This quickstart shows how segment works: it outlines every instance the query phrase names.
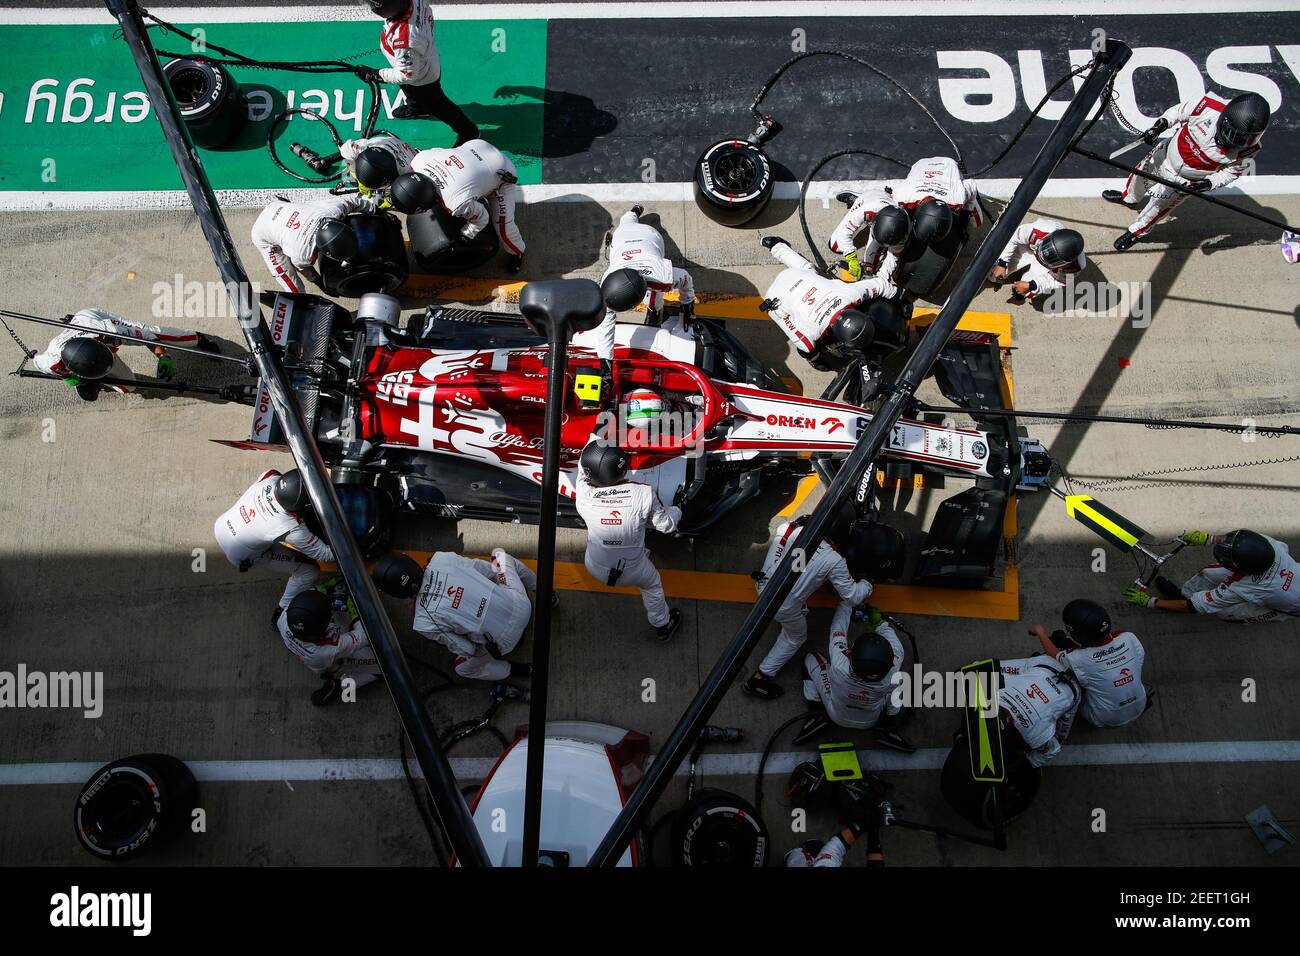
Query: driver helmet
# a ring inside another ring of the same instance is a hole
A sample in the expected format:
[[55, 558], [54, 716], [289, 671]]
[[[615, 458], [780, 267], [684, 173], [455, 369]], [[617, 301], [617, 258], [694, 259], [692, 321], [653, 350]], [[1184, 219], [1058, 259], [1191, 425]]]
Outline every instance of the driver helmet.
[[667, 410], [667, 402], [657, 391], [647, 388], [638, 388], [626, 394], [624, 400], [626, 425], [635, 428], [644, 427], [656, 420]]

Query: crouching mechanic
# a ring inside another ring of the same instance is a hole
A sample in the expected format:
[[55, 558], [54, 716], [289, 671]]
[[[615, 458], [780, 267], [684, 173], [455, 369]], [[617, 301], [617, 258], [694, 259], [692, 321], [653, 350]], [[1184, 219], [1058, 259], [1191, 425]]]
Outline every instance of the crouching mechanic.
[[252, 240], [280, 288], [289, 293], [305, 293], [307, 280], [319, 285], [320, 276], [316, 267], [318, 256], [323, 253], [339, 261], [345, 261], [357, 252], [357, 237], [342, 219], [349, 213], [374, 209], [374, 201], [360, 196], [350, 196], [333, 201], [301, 203], [278, 200], [268, 205], [254, 223], [251, 233]]
[[[639, 221], [644, 208], [635, 204], [605, 236], [605, 252], [609, 263], [600, 283], [607, 307], [603, 321], [593, 329], [573, 334], [571, 344], [592, 349], [603, 362], [613, 359], [616, 313], [630, 310], [643, 303], [647, 310], [647, 324], [660, 325], [666, 292], [676, 290], [679, 294], [683, 318], [688, 321], [693, 315], [695, 292], [691, 273], [674, 266], [665, 256], [664, 240], [657, 228]], [[642, 278], [641, 284], [624, 274], [629, 270]]]
[[214, 534], [227, 559], [243, 573], [253, 568], [276, 570], [290, 577], [271, 621], [272, 628], [278, 631], [279, 618], [295, 597], [313, 587], [320, 576], [318, 563], [333, 563], [335, 558], [330, 546], [310, 531], [299, 515], [310, 504], [300, 472], [295, 469], [283, 474], [273, 470], [263, 473], [214, 524]]
[[1160, 576], [1154, 582], [1163, 596], [1158, 598], [1135, 585], [1124, 592], [1125, 599], [1136, 606], [1177, 613], [1200, 613], [1214, 616], [1231, 623], [1260, 623], [1300, 617], [1300, 587], [1293, 584], [1300, 569], [1284, 542], [1245, 528], [1215, 535], [1197, 530], [1184, 531], [1181, 538], [1194, 546], [1212, 545], [1216, 564], [1207, 566], [1183, 584], [1181, 589]]
[[1149, 706], [1150, 696], [1141, 679], [1146, 650], [1132, 632], [1113, 629], [1110, 615], [1100, 604], [1086, 599], [1075, 599], [1067, 603], [1062, 613], [1064, 629], [1049, 634], [1043, 625], [1034, 625], [1029, 632], [1038, 638], [1045, 654], [1069, 669], [1081, 687], [1083, 694], [1080, 715], [1094, 726], [1105, 728], [1121, 727], [1136, 721]]
[[649, 485], [628, 479], [628, 455], [613, 445], [593, 440], [586, 445], [581, 454], [576, 485], [576, 508], [587, 529], [587, 540], [584, 561], [587, 570], [597, 580], [611, 587], [621, 585], [639, 588], [648, 619], [660, 642], [671, 639], [680, 626], [680, 610], [668, 606], [660, 575], [644, 545], [648, 525], [663, 534], [675, 533], [682, 512], [675, 505], [665, 506]]
[[410, 163], [420, 150], [395, 136], [383, 134], [367, 138], [344, 141], [339, 148], [339, 153], [346, 165], [348, 171], [356, 181], [362, 196], [383, 195], [398, 177], [411, 171]]
[[[1253, 158], [1260, 150], [1259, 141], [1271, 119], [1269, 104], [1258, 93], [1243, 93], [1229, 100], [1220, 94], [1208, 93], [1198, 99], [1186, 101], [1168, 110], [1142, 138], [1153, 148], [1136, 167], [1199, 192], [1226, 186], [1248, 172]], [[1119, 204], [1136, 206], [1146, 200], [1138, 217], [1113, 243], [1117, 252], [1129, 249], [1160, 220], [1186, 200], [1186, 194], [1134, 174], [1129, 177], [1122, 190], [1103, 190], [1103, 199]]]
[[350, 681], [353, 689], [372, 683], [382, 675], [375, 654], [359, 621], [347, 621], [345, 616], [336, 614], [327, 596], [314, 588], [298, 594], [278, 621], [278, 630], [287, 649], [323, 681], [322, 685], [311, 694], [311, 702], [319, 707], [340, 698], [346, 682]]
[[214, 341], [201, 333], [158, 325], [146, 325], [124, 318], [105, 309], [92, 307], [64, 317], [63, 322], [76, 326], [56, 335], [43, 351], [29, 356], [39, 371], [59, 376], [85, 401], [95, 401], [103, 388], [122, 394], [130, 390], [126, 385], [102, 385], [97, 380], [110, 377], [127, 381], [135, 380], [135, 375], [117, 354], [123, 342], [137, 342], [148, 346], [157, 359], [156, 374], [159, 379], [168, 380], [175, 376], [175, 363], [166, 350], [167, 345], [198, 348], [214, 354], [220, 350]]
[[991, 280], [999, 286], [1023, 269], [1024, 275], [1013, 282], [1012, 291], [1016, 304], [1048, 296], [1065, 286], [1069, 276], [1080, 273], [1086, 266], [1083, 237], [1075, 230], [1066, 228], [1054, 220], [1041, 218], [1019, 226], [1003, 250], [991, 275]]
[[912, 232], [921, 242], [930, 243], [945, 237], [959, 217], [968, 217], [976, 227], [983, 225], [983, 215], [976, 184], [965, 179], [956, 161], [948, 157], [931, 157], [918, 160], [911, 168], [907, 176], [893, 191], [895, 203], [909, 214], [912, 225]]
[[527, 677], [532, 667], [500, 659], [516, 648], [533, 614], [528, 592], [536, 589], [536, 576], [528, 567], [501, 549], [494, 549], [491, 562], [466, 557], [452, 552], [435, 552], [422, 572], [416, 561], [401, 553], [386, 553], [376, 562], [372, 575], [377, 587], [391, 596], [415, 599], [413, 630], [428, 639], [442, 644], [455, 655], [454, 669], [461, 677], [498, 682], [509, 677]]
[[[743, 691], [761, 699], [772, 700], [780, 697], [784, 690], [775, 680], [777, 673], [796, 654], [807, 638], [807, 600], [828, 580], [849, 608], [862, 604], [872, 593], [872, 583], [855, 575], [858, 565], [854, 539], [862, 535], [865, 529], [860, 525], [841, 522], [825, 538], [813, 555], [803, 555], [803, 568], [774, 618], [779, 627], [777, 640], [754, 673], [743, 684]], [[762, 569], [754, 574], [757, 595], [762, 594], [772, 573], [788, 552], [795, 548], [807, 520], [805, 516], [780, 525], [766, 555]], [[845, 554], [855, 559], [852, 568]]]
[[[827, 245], [831, 252], [842, 257], [843, 267], [849, 280], [857, 281], [865, 274], [890, 276], [880, 268], [888, 261], [891, 267], [896, 264], [898, 252], [906, 242], [910, 231], [910, 219], [906, 211], [895, 204], [891, 188], [882, 189], [870, 188], [859, 194], [848, 192], [840, 193], [836, 198], [850, 206], [833, 233]], [[860, 256], [856, 244], [857, 235], [867, 230], [867, 243]]]
[[904, 650], [894, 629], [878, 608], [868, 608], [872, 631], [858, 635], [851, 648], [847, 637], [854, 607], [846, 601], [841, 601], [832, 620], [827, 658], [813, 651], [804, 658], [804, 698], [821, 707], [803, 725], [794, 742], [796, 746], [810, 739], [833, 722], [837, 726], [855, 730], [880, 728], [877, 743], [905, 752], [914, 752], [915, 748], [889, 729], [901, 709], [892, 699], [895, 676], [903, 664]]
[[851, 283], [821, 275], [810, 262], [794, 251], [785, 239], [769, 235], [761, 243], [785, 266], [768, 288], [760, 306], [791, 341], [800, 355], [817, 370], [829, 370], [826, 358], [827, 337], [834, 329], [834, 337], [842, 346], [852, 349], [866, 348], [870, 343], [874, 326], [857, 308], [867, 300], [891, 300], [899, 291], [888, 278], [879, 275]]
[[1041, 767], [1058, 754], [1068, 736], [1080, 703], [1080, 692], [1065, 665], [1046, 655], [1038, 655], [1027, 658], [1002, 661], [998, 700], [1003, 730], [1014, 729], [1030, 766]]
[[[419, 152], [411, 161], [411, 171], [432, 181], [435, 198], [449, 214], [464, 221], [460, 236], [468, 241], [474, 239], [490, 224], [495, 223], [498, 235], [508, 254], [508, 270], [517, 274], [522, 267], [526, 244], [516, 222], [516, 207], [522, 196], [514, 163], [496, 147], [482, 139], [473, 139], [453, 149], [430, 149]], [[399, 200], [400, 189], [394, 188], [394, 203], [400, 211], [408, 213], [429, 207]]]
[[885, 861], [878, 827], [862, 821], [854, 821], [849, 823], [824, 843], [819, 841], [809, 841], [791, 850], [786, 856], [785, 865], [789, 868], [841, 867], [849, 850], [865, 833], [867, 837], [867, 867], [885, 867]]

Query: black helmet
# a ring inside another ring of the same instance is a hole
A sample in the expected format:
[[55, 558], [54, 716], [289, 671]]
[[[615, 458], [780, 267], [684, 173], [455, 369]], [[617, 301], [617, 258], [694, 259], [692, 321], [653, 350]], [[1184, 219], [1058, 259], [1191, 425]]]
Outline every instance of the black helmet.
[[324, 636], [328, 629], [332, 613], [332, 607], [329, 598], [322, 592], [313, 588], [299, 594], [293, 599], [286, 612], [286, 623], [289, 630], [297, 637], [308, 640], [314, 640]]
[[403, 214], [409, 215], [432, 208], [437, 200], [437, 189], [432, 179], [420, 173], [410, 172], [396, 177], [392, 182], [390, 195], [393, 207]]
[[276, 501], [279, 506], [290, 512], [296, 512], [303, 508], [309, 501], [301, 474], [296, 468], [281, 475], [275, 485], [273, 493]]
[[65, 342], [61, 349], [60, 361], [69, 371], [83, 379], [92, 380], [106, 377], [114, 364], [114, 354], [104, 343], [93, 337], [78, 335]]
[[580, 459], [581, 468], [591, 484], [599, 486], [607, 486], [619, 483], [626, 477], [629, 462], [626, 454], [617, 447], [592, 440], [583, 450]]
[[1258, 93], [1244, 93], [1233, 98], [1224, 108], [1215, 129], [1215, 142], [1222, 149], [1242, 149], [1254, 144], [1267, 128], [1271, 117], [1271, 112], [1266, 100]]
[[631, 310], [644, 299], [647, 289], [645, 278], [635, 270], [628, 267], [610, 272], [601, 283], [601, 292], [607, 307], [616, 312]]
[[363, 0], [374, 14], [389, 19], [397, 17], [406, 12], [410, 4], [410, 0]]
[[347, 223], [337, 218], [325, 218], [319, 222], [316, 232], [316, 242], [318, 250], [336, 261], [344, 262], [356, 256], [358, 249], [358, 241], [355, 233]]
[[894, 663], [894, 649], [885, 637], [875, 632], [863, 632], [855, 641], [850, 657], [850, 665], [853, 672], [859, 679], [872, 682], [884, 679], [892, 668]]
[[919, 241], [927, 244], [941, 240], [950, 232], [953, 224], [953, 215], [951, 209], [945, 204], [933, 198], [927, 198], [918, 205], [912, 215], [912, 225], [914, 234]]
[[372, 573], [372, 578], [377, 588], [393, 597], [406, 598], [414, 596], [419, 590], [423, 577], [423, 570], [417, 562], [407, 555], [399, 552], [391, 552], [381, 555], [375, 564]]
[[880, 244], [886, 246], [895, 246], [905, 242], [911, 230], [911, 220], [906, 210], [898, 206], [890, 205], [882, 208], [876, 213], [871, 229], [872, 237]]
[[1074, 599], [1067, 603], [1062, 612], [1062, 619], [1069, 637], [1077, 646], [1088, 647], [1100, 645], [1108, 639], [1112, 630], [1112, 625], [1109, 613], [1098, 603], [1085, 599]]
[[832, 330], [837, 341], [844, 346], [855, 349], [866, 349], [874, 340], [874, 327], [869, 317], [863, 312], [856, 309], [845, 309], [840, 314]]
[[1043, 265], [1050, 269], [1058, 268], [1075, 262], [1084, 250], [1084, 240], [1080, 233], [1072, 229], [1063, 228], [1054, 231], [1039, 241], [1035, 250], [1036, 256]]
[[905, 540], [901, 532], [889, 526], [875, 522], [856, 521], [846, 537], [842, 550], [851, 574], [856, 578], [873, 580], [895, 577], [902, 571], [904, 560]]
[[1230, 532], [1214, 545], [1213, 552], [1217, 561], [1230, 571], [1245, 575], [1258, 575], [1269, 569], [1276, 559], [1273, 547], [1266, 537], [1251, 530], [1241, 529]]
[[874, 298], [865, 302], [863, 310], [872, 323], [874, 339], [878, 347], [883, 346], [893, 347], [902, 345], [906, 338], [908, 317], [903, 302], [897, 299]]
[[372, 146], [361, 151], [357, 156], [354, 163], [355, 177], [358, 183], [365, 188], [373, 190], [389, 186], [399, 175], [396, 159], [393, 154], [383, 148]]

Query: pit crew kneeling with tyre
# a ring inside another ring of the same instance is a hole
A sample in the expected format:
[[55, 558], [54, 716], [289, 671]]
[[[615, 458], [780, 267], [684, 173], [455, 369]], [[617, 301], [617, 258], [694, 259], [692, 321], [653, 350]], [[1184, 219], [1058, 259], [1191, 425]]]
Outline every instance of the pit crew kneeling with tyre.
[[296, 596], [278, 622], [279, 633], [286, 648], [323, 681], [322, 685], [311, 694], [311, 702], [318, 707], [342, 699], [346, 691], [353, 691], [378, 679], [381, 674], [374, 651], [360, 622], [335, 612], [328, 597], [319, 590], [311, 589]]
[[327, 202], [301, 204], [278, 200], [268, 205], [256, 220], [251, 232], [252, 240], [280, 288], [289, 293], [305, 293], [307, 279], [319, 285], [321, 280], [316, 261], [322, 252], [338, 260], [345, 260], [356, 251], [357, 242], [344, 223], [342, 218], [353, 212], [372, 211], [372, 202], [357, 195]]
[[846, 348], [867, 347], [871, 341], [873, 324], [856, 319], [859, 306], [870, 300], [891, 301], [899, 291], [884, 275], [853, 282], [822, 276], [810, 262], [795, 252], [784, 238], [768, 236], [761, 242], [786, 267], [771, 283], [760, 306], [791, 341], [800, 355], [818, 370], [830, 370], [825, 350], [829, 342], [828, 337], [836, 327], [847, 318], [844, 334], [837, 334], [837, 341]]
[[468, 558], [452, 552], [435, 552], [423, 570], [409, 556], [395, 552], [383, 555], [376, 563], [372, 575], [378, 589], [394, 597], [414, 598], [414, 630], [423, 637], [441, 643], [456, 656], [453, 668], [460, 677], [497, 682], [512, 677], [527, 677], [531, 672], [531, 666], [499, 659], [516, 648], [533, 614], [528, 592], [536, 590], [536, 578], [531, 569], [501, 549], [495, 549], [491, 562]]

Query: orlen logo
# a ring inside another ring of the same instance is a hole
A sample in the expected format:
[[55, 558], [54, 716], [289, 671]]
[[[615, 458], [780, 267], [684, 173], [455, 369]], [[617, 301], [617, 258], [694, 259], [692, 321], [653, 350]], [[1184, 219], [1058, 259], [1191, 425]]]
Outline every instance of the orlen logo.
[[464, 591], [464, 587], [449, 587], [447, 591], [448, 596], [452, 597], [451, 608], [458, 608], [463, 597]]
[[278, 302], [273, 320], [272, 333], [273, 342], [280, 343], [283, 341], [285, 323], [288, 309], [287, 303], [283, 302]]
[[256, 517], [256, 509], [250, 508], [241, 505], [239, 512], [240, 515], [245, 524], [251, 523], [251, 521]]
[[614, 510], [606, 517], [601, 518], [601, 525], [622, 525], [621, 511]]
[[817, 423], [816, 419], [808, 418], [797, 416], [792, 416], [769, 414], [766, 419], [768, 425], [790, 428], [817, 429]]
[[816, 287], [810, 287], [801, 297], [803, 302], [809, 305], [813, 305], [815, 303], [816, 295]]
[[1134, 676], [1129, 668], [1121, 668], [1119, 672], [1121, 676], [1118, 680], [1114, 681], [1114, 686], [1118, 687], [1130, 683], [1134, 680]]

